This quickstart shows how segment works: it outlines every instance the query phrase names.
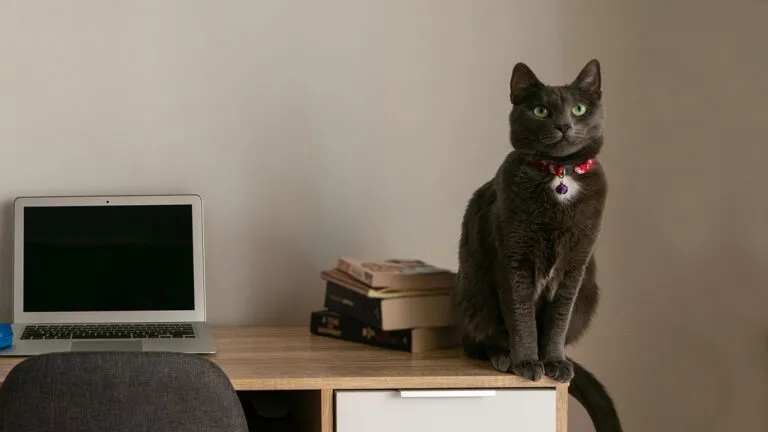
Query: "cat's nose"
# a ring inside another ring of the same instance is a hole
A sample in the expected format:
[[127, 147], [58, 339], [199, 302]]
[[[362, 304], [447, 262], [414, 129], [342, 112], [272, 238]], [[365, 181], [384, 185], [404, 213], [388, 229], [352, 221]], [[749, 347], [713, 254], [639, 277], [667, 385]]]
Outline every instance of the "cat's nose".
[[555, 128], [559, 130], [562, 134], [565, 134], [571, 127], [571, 125], [569, 124], [557, 124], [559, 125], [555, 125]]

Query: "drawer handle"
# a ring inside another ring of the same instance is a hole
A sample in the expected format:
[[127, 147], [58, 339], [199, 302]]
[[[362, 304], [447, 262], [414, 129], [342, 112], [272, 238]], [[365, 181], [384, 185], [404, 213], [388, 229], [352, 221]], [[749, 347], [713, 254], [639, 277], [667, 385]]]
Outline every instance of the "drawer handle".
[[406, 391], [399, 391], [401, 397], [406, 398], [467, 398], [488, 397], [492, 397], [496, 395], [496, 390], [408, 390]]

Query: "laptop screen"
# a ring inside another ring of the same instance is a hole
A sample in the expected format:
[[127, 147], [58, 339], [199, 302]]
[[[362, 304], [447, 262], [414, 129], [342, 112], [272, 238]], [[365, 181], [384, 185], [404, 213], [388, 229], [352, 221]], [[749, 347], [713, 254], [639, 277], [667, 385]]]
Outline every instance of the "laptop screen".
[[192, 205], [125, 205], [24, 207], [24, 266], [23, 312], [162, 311], [194, 310], [194, 273]]

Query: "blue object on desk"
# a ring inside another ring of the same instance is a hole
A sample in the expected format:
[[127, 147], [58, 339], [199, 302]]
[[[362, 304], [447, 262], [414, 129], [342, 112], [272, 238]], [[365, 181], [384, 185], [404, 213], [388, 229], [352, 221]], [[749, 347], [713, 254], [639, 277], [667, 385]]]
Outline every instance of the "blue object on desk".
[[0, 349], [10, 347], [13, 343], [13, 332], [12, 328], [10, 324], [0, 324]]

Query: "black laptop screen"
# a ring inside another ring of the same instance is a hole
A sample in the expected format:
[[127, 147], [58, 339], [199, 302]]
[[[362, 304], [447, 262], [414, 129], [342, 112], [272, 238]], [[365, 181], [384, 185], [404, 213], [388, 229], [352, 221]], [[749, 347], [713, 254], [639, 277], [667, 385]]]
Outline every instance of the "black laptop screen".
[[194, 275], [192, 205], [105, 205], [100, 206], [46, 207], [28, 207], [24, 209], [24, 296], [24, 312], [144, 311], [163, 310], [194, 310]]

